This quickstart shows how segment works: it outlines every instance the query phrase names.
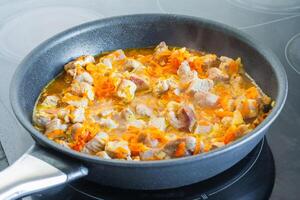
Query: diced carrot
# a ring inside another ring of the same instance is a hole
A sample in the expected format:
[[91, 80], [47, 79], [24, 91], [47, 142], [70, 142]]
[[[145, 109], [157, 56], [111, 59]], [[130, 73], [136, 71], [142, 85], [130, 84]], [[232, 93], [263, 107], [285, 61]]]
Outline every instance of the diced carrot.
[[220, 109], [218, 110], [216, 110], [216, 114], [218, 117], [233, 116], [233, 112]]
[[55, 138], [64, 136], [64, 131], [60, 130], [55, 130], [47, 134], [47, 137], [50, 139], [54, 139]]
[[248, 98], [253, 99], [257, 99], [259, 96], [259, 92], [257, 88], [253, 86], [254, 87], [251, 87], [246, 90], [246, 94], [244, 95]]
[[236, 135], [236, 132], [237, 130], [235, 126], [232, 126], [228, 128], [224, 136], [224, 143], [227, 144], [235, 139]]
[[232, 75], [238, 73], [239, 69], [239, 64], [235, 61], [233, 61], [229, 63], [229, 67], [228, 71], [229, 75]]
[[181, 142], [181, 144], [180, 142], [176, 151], [175, 150], [175, 155], [176, 157], [180, 157], [184, 155], [185, 155], [186, 147], [186, 146], [185, 142]]

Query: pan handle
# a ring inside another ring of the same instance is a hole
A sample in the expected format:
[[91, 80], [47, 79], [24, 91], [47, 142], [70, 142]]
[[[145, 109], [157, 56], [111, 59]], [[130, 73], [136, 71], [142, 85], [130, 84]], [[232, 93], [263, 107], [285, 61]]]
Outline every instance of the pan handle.
[[14, 163], [9, 167], [4, 170], [0, 173], [0, 199], [2, 200], [19, 198], [33, 193], [47, 189], [51, 187], [59, 185], [79, 178], [88, 175], [88, 169], [81, 164], [69, 158], [62, 155], [58, 155], [50, 150], [44, 148], [36, 144], [31, 148], [21, 157]]

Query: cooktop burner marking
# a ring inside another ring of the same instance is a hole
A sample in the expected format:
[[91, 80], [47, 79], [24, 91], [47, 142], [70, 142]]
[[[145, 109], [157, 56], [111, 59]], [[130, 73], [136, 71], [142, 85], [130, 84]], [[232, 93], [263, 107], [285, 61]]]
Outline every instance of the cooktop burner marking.
[[287, 42], [287, 44], [285, 48], [285, 56], [288, 63], [299, 75], [300, 73], [300, 33], [299, 33], [295, 35]]
[[23, 12], [15, 12], [8, 18], [4, 24], [0, 25], [0, 52], [11, 59], [18, 61], [24, 57], [27, 53], [40, 43], [55, 34], [73, 26], [85, 22], [102, 17], [102, 15], [92, 10], [75, 6], [48, 6], [46, 7], [38, 7], [32, 8]]
[[239, 176], [234, 180], [228, 184], [224, 186], [224, 187], [217, 190], [213, 192], [208, 194], [208, 196], [210, 196], [222, 191], [229, 187], [238, 181], [248, 173], [252, 168], [257, 161], [260, 156], [261, 153], [264, 145], [265, 139], [264, 137], [261, 141], [261, 145], [257, 155], [254, 156], [256, 156], [254, 160], [248, 168]]
[[231, 3], [233, 3], [232, 4], [245, 9], [259, 12], [263, 13], [280, 14], [284, 15], [291, 14], [295, 14], [300, 13], [300, 1], [298, 0], [226, 0]]

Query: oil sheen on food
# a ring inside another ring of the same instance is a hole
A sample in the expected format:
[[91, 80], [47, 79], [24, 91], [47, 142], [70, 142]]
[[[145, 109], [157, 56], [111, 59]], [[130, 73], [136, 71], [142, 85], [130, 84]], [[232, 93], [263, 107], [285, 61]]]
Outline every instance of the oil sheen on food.
[[225, 56], [188, 49], [184, 47], [168, 47], [165, 42], [161, 42], [158, 46], [146, 48], [121, 50], [103, 53], [96, 56], [84, 55], [66, 64], [62, 73], [45, 87], [38, 98], [33, 115], [33, 121], [36, 128], [50, 139], [68, 148], [105, 159], [117, 159], [141, 161], [170, 159], [199, 154], [224, 146], [252, 131], [257, 125], [261, 123], [271, 110], [274, 103], [251, 79], [244, 70], [242, 63], [242, 58], [230, 58]]

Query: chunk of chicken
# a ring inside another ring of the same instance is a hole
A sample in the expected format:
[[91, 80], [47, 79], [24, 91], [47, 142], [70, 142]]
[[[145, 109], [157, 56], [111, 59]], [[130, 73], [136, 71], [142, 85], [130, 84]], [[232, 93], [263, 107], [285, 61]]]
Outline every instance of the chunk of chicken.
[[190, 93], [194, 94], [195, 92], [204, 91], [208, 91], [214, 86], [214, 82], [212, 80], [208, 79], [202, 79], [197, 78], [193, 79], [190, 83], [190, 84], [188, 88], [187, 87], [187, 92]]
[[146, 124], [145, 121], [141, 120], [132, 120], [127, 122], [127, 127], [133, 127], [140, 128], [140, 129], [145, 127]]
[[159, 142], [157, 139], [155, 139], [151, 138], [149, 134], [144, 133], [140, 133], [142, 134], [139, 134], [137, 141], [146, 145], [147, 146], [152, 148], [157, 147], [157, 146]]
[[153, 89], [154, 94], [157, 95], [163, 94], [164, 92], [168, 91], [169, 87], [169, 85], [168, 80], [158, 80], [155, 85]]
[[83, 127], [84, 126], [80, 123], [76, 123], [72, 125], [68, 128], [68, 131], [71, 135], [74, 140], [77, 140], [79, 135], [80, 135]]
[[147, 117], [150, 117], [151, 116], [153, 112], [152, 109], [147, 106], [143, 104], [137, 104], [135, 110], [136, 108], [136, 113], [139, 115]]
[[85, 119], [85, 109], [83, 107], [79, 107], [75, 109], [74, 110], [70, 115], [70, 116], [72, 123], [83, 122]]
[[126, 58], [126, 56], [123, 50], [121, 49], [119, 49], [110, 54], [111, 56], [112, 54], [113, 59], [119, 61], [117, 60], [122, 60]]
[[109, 141], [105, 147], [105, 150], [110, 157], [113, 158], [124, 159], [128, 158], [131, 154], [130, 150], [128, 146], [128, 142], [126, 141]]
[[209, 124], [205, 125], [197, 124], [195, 129], [194, 132], [196, 134], [204, 134], [209, 133], [212, 129], [212, 125]]
[[137, 91], [140, 91], [149, 89], [150, 84], [149, 82], [149, 78], [145, 76], [137, 75], [131, 75], [129, 79], [137, 86]]
[[34, 123], [39, 126], [41, 127], [45, 127], [51, 120], [51, 115], [47, 113], [43, 112], [38, 112], [34, 114], [33, 119]]
[[103, 118], [101, 118], [98, 122], [100, 125], [109, 129], [114, 129], [118, 127], [118, 125], [114, 120], [107, 118], [109, 119]]
[[125, 119], [127, 121], [131, 121], [135, 119], [135, 115], [134, 114], [130, 108], [126, 108], [122, 110], [121, 114]]
[[166, 122], [164, 117], [152, 117], [149, 122], [148, 124], [150, 127], [154, 127], [160, 129], [161, 131], [165, 131], [166, 127]]
[[[196, 140], [194, 137], [190, 136], [192, 138], [186, 139], [188, 138], [179, 138], [168, 142], [164, 147], [164, 151], [168, 156], [173, 157], [180, 157], [190, 155], [193, 150], [194, 152], [194, 149], [196, 145]], [[193, 138], [195, 139], [192, 139]]]
[[170, 158], [162, 149], [153, 148], [146, 150], [147, 151], [140, 152], [139, 156], [141, 160], [150, 160], [161, 159], [159, 160], [164, 159], [168, 159]]
[[101, 151], [97, 153], [96, 152], [96, 156], [98, 156], [100, 158], [107, 159], [111, 159], [111, 158], [105, 151]]
[[58, 112], [57, 114], [58, 118], [62, 120], [66, 123], [69, 123], [70, 122], [69, 113], [70, 115], [70, 110], [65, 108], [61, 108]]
[[216, 81], [225, 81], [229, 79], [229, 76], [225, 73], [219, 69], [215, 67], [211, 68], [209, 68], [208, 71], [208, 78]]
[[89, 84], [93, 84], [93, 79], [91, 75], [87, 72], [84, 72], [80, 74], [75, 77], [75, 81], [76, 80], [79, 82], [85, 82]]
[[[47, 122], [46, 128], [45, 135], [49, 136], [47, 137], [54, 139], [52, 138], [63, 136], [63, 132], [66, 131], [67, 127], [67, 125], [66, 124], [62, 124], [61, 120], [56, 118], [52, 120], [48, 123]], [[50, 134], [53, 133], [55, 131], [63, 131], [59, 133], [62, 133], [57, 135]]]
[[72, 83], [71, 87], [71, 91], [76, 95], [82, 96], [86, 96], [89, 100], [94, 100], [94, 96], [95, 96], [93, 87], [89, 84], [85, 82], [78, 82], [76, 81]]
[[112, 69], [112, 60], [110, 58], [106, 57], [102, 58], [100, 60], [101, 64], [102, 63], [107, 67], [110, 69]]
[[108, 134], [104, 132], [99, 132], [101, 133], [96, 134], [96, 136], [88, 142], [87, 142], [82, 150], [82, 152], [89, 154], [94, 154], [100, 151], [104, 150], [105, 146], [109, 139], [109, 138]]
[[216, 106], [219, 99], [219, 96], [216, 95], [210, 92], [202, 91], [200, 91], [195, 93], [194, 98], [197, 104], [198, 104], [203, 107], [211, 107]]
[[183, 61], [179, 67], [177, 71], [177, 75], [181, 78], [180, 79], [183, 83], [187, 83], [198, 77], [198, 75], [196, 71], [190, 69], [190, 67], [188, 61]]
[[257, 100], [253, 99], [248, 99], [238, 98], [235, 103], [236, 104], [236, 108], [240, 111], [245, 119], [247, 119], [255, 117], [258, 115], [258, 105]]
[[118, 88], [117, 95], [118, 97], [123, 99], [127, 102], [128, 102], [132, 101], [135, 95], [135, 90], [136, 92], [137, 87], [134, 82], [133, 82], [129, 80], [123, 79]]
[[161, 42], [157, 45], [155, 49], [155, 53], [154, 54], [156, 55], [168, 50], [168, 47], [164, 41]]
[[95, 61], [94, 57], [90, 55], [85, 55], [87, 56], [81, 56], [79, 57], [75, 60], [68, 63], [64, 66], [65, 71], [69, 74], [74, 77], [77, 73], [77, 67], [83, 67], [87, 65], [89, 63], [95, 63]]
[[88, 99], [84, 97], [79, 97], [70, 93], [66, 93], [62, 99], [62, 101], [70, 105], [77, 107], [84, 107], [84, 108], [88, 106]]
[[210, 67], [214, 67], [217, 60], [217, 56], [213, 54], [207, 54], [203, 56], [202, 57], [204, 66], [210, 68]]
[[140, 62], [134, 59], [130, 58], [128, 58], [125, 63], [124, 65], [124, 69], [131, 72], [132, 71], [136, 71], [140, 69], [144, 68], [143, 64]]
[[175, 128], [180, 130], [191, 131], [194, 125], [195, 125], [196, 119], [193, 106], [191, 105], [181, 105], [175, 102], [172, 102], [172, 101], [168, 103], [167, 108], [167, 119], [170, 124], [171, 125]]
[[221, 64], [220, 62], [219, 69], [220, 69], [224, 71], [228, 71], [229, 67], [229, 64], [234, 61], [234, 60], [230, 58], [225, 56], [221, 56], [220, 58]]
[[183, 125], [184, 126], [180, 128], [188, 131], [191, 132], [196, 122], [196, 116], [193, 107], [190, 105], [183, 105], [181, 109], [180, 108], [178, 112], [178, 116], [179, 122], [180, 120]]
[[52, 95], [48, 96], [47, 96], [41, 104], [42, 106], [51, 107], [56, 107], [59, 100], [60, 99], [56, 96]]

